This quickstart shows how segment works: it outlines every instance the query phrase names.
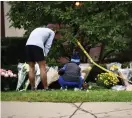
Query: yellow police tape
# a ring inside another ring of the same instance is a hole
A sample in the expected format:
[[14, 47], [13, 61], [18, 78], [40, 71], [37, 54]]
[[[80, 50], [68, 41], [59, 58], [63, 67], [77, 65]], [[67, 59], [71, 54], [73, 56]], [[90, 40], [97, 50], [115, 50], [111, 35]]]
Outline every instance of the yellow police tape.
[[[113, 73], [113, 72], [108, 70], [94, 62], [92, 58], [90, 56], [86, 51], [79, 41], [77, 39], [77, 43], [78, 45], [84, 53], [88, 58], [92, 64], [93, 64], [99, 68], [109, 73], [109, 72]], [[131, 83], [132, 83], [132, 82], [126, 79], [125, 79], [114, 73], [115, 75], [123, 80], [127, 81]]]

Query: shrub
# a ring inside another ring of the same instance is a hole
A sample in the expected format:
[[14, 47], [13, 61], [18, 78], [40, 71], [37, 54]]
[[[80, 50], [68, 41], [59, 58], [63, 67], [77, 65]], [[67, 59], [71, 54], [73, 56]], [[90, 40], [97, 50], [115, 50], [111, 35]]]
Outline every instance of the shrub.
[[20, 62], [24, 62], [25, 60], [25, 46], [27, 38], [23, 37], [25, 38], [19, 37], [5, 37], [7, 38], [2, 38], [1, 43], [1, 57], [2, 67], [5, 65], [10, 65], [14, 64], [14, 65], [18, 63], [20, 60]]
[[[24, 62], [26, 61], [25, 46], [27, 39], [26, 37], [5, 37], [7, 38], [2, 38], [1, 43], [1, 49], [2, 59], [1, 57], [2, 67], [5, 68], [2, 66], [8, 65], [15, 65], [19, 63], [17, 62]], [[49, 63], [50, 65], [54, 65], [58, 64], [56, 62], [56, 58], [58, 58], [60, 56], [68, 56], [65, 51], [62, 45], [62, 43], [56, 40], [52, 46], [47, 59], [46, 58], [47, 63]]]
[[115, 74], [110, 72], [111, 73], [102, 73], [97, 76], [97, 84], [104, 86], [108, 88], [110, 88], [115, 85], [117, 85], [119, 81], [116, 75]]
[[122, 68], [126, 68], [130, 66], [130, 64], [129, 66], [130, 62], [126, 62], [122, 63]]

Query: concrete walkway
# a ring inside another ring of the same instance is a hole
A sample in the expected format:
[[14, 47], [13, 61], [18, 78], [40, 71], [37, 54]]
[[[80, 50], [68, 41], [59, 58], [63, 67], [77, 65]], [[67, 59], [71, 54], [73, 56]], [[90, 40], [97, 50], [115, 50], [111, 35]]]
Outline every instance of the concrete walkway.
[[128, 102], [127, 103], [123, 102], [114, 102], [116, 103], [110, 102], [98, 102], [80, 103], [55, 103], [37, 102], [1, 102], [1, 118], [132, 118], [132, 103]]

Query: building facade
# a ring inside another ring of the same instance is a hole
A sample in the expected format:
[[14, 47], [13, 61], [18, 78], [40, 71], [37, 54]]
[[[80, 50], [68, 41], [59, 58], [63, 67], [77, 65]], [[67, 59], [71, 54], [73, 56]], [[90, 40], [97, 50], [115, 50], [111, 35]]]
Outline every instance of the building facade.
[[1, 25], [0, 23], [1, 27], [1, 37], [22, 37], [24, 35], [25, 31], [24, 29], [19, 29], [12, 27], [10, 27], [11, 23], [10, 21], [9, 23], [9, 16], [7, 16], [7, 14], [10, 9], [10, 5], [7, 3], [9, 2], [3, 1], [0, 2], [1, 6], [0, 4], [1, 8], [1, 20], [0, 18], [1, 22], [0, 21]]

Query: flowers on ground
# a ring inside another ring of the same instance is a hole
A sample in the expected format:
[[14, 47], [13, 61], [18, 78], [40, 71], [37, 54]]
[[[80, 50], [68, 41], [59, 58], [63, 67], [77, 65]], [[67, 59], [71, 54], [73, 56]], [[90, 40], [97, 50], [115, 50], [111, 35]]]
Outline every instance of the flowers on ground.
[[15, 74], [10, 70], [0, 69], [0, 75], [6, 78], [11, 77], [11, 78], [14, 77], [16, 78], [18, 76]]
[[111, 87], [115, 85], [117, 85], [117, 84], [119, 81], [117, 77], [114, 73], [110, 72], [108, 73], [102, 73], [98, 75], [98, 79], [97, 80], [98, 84], [100, 84], [107, 87]]
[[120, 68], [116, 65], [112, 65], [110, 68], [111, 71], [115, 71], [119, 69]]

